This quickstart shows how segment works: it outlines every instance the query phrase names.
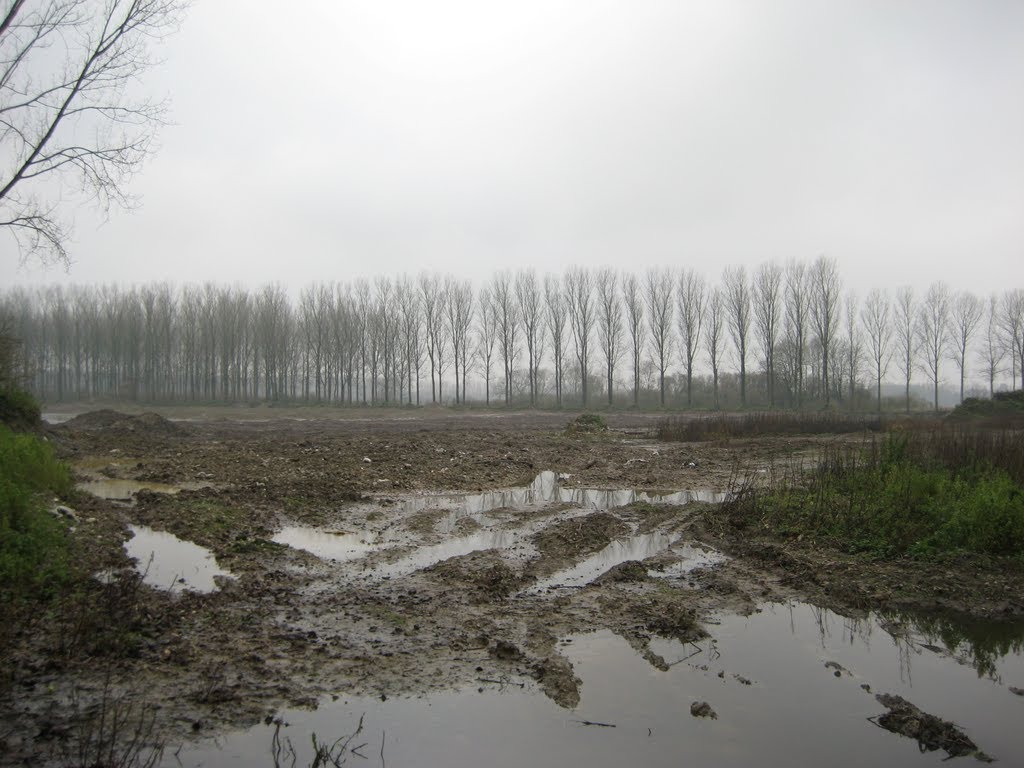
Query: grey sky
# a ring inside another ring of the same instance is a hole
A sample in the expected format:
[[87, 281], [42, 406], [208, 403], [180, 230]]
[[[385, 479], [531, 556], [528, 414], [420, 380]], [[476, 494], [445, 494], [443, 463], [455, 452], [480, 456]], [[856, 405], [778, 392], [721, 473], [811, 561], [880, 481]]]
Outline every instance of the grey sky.
[[526, 266], [557, 272], [574, 263], [641, 269], [653, 265], [693, 265], [715, 280], [725, 265], [828, 254], [837, 258], [848, 285], [862, 292], [873, 285], [924, 284], [938, 278], [981, 293], [1024, 285], [1024, 3], [1014, 0], [655, 2], [309, 2], [280, 6], [236, 0], [198, 0], [180, 30], [159, 52], [166, 62], [146, 80], [147, 89], [172, 96], [172, 125], [161, 134], [162, 149], [131, 186], [144, 203], [134, 214], [115, 212], [99, 230], [92, 212], [78, 212], [71, 272], [18, 267], [14, 249], [4, 241], [0, 271], [14, 282], [155, 280], [299, 283], [433, 269], [484, 279], [498, 269]]

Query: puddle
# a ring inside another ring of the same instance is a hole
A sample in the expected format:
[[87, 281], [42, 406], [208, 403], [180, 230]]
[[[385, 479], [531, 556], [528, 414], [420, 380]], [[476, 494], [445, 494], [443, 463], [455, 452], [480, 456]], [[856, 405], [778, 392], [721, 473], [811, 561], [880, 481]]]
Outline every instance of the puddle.
[[584, 586], [616, 565], [629, 560], [642, 561], [671, 547], [678, 537], [662, 533], [656, 532], [616, 540], [597, 553], [585, 559], [574, 566], [556, 573], [532, 586], [526, 593], [536, 593], [557, 587], [577, 587]]
[[440, 533], [453, 532], [457, 521], [465, 517], [473, 517], [480, 525], [492, 525], [496, 520], [485, 516], [490, 512], [500, 509], [522, 509], [555, 503], [571, 504], [590, 510], [605, 510], [637, 502], [661, 503], [682, 505], [697, 501], [719, 503], [727, 499], [727, 493], [704, 490], [688, 490], [659, 495], [628, 489], [602, 489], [566, 487], [554, 471], [543, 471], [529, 485], [485, 492], [477, 494], [430, 494], [405, 500], [398, 507], [402, 516], [409, 516], [429, 508], [452, 508], [449, 514], [440, 520], [435, 530]]
[[[1024, 686], [1019, 624], [1016, 645], [992, 658], [998, 682], [916, 642], [892, 639], [876, 616], [858, 622], [805, 605], [771, 606], [751, 617], [727, 616], [708, 628], [714, 636], [696, 645], [657, 640], [652, 646], [671, 666], [665, 671], [650, 666], [621, 638], [605, 630], [577, 637], [561, 646], [582, 681], [580, 705], [573, 711], [561, 709], [528, 682], [523, 690], [482, 681], [472, 687], [415, 698], [344, 697], [324, 703], [317, 711], [289, 710], [279, 713], [288, 726], [281, 729], [299, 754], [300, 765], [310, 764], [310, 734], [328, 743], [353, 731], [362, 716], [365, 729], [352, 744], [364, 744], [362, 765], [487, 766], [517, 768], [522, 765], [607, 767], [700, 765], [730, 767], [789, 768], [794, 765], [865, 766], [939, 766], [945, 764], [943, 752], [921, 752], [916, 742], [877, 727], [867, 719], [885, 710], [861, 685], [904, 696], [925, 711], [956, 722], [984, 751], [1010, 765], [1024, 752], [1024, 729], [1020, 728], [1024, 701], [1008, 692], [1008, 685]], [[182, 767], [267, 765], [275, 726], [261, 724], [175, 753]], [[718, 713], [718, 720], [691, 717], [690, 705], [705, 700]], [[835, 661], [850, 671], [837, 678], [824, 662]], [[939, 638], [921, 634], [920, 642]], [[970, 757], [959, 765], [976, 765]], [[582, 721], [616, 726], [584, 725]]]
[[175, 495], [183, 490], [198, 490], [211, 486], [203, 483], [183, 483], [174, 485], [161, 483], [119, 479], [98, 478], [78, 483], [75, 488], [103, 499], [115, 501], [129, 501], [140, 491], [145, 490], [156, 493]]
[[503, 529], [488, 529], [470, 535], [448, 540], [435, 545], [419, 548], [410, 555], [389, 564], [382, 565], [372, 570], [370, 575], [380, 577], [397, 577], [412, 573], [451, 558], [489, 549], [500, 549], [503, 555], [523, 552], [527, 547], [525, 539], [529, 534], [522, 529], [511, 530]]
[[64, 423], [82, 414], [78, 412], [65, 413], [49, 412], [43, 412], [40, 416], [41, 421], [48, 424], [55, 425]]
[[129, 529], [135, 534], [124, 545], [128, 556], [137, 560], [137, 569], [143, 576], [143, 581], [151, 586], [176, 592], [186, 590], [198, 592], [212, 592], [218, 588], [215, 576], [230, 577], [231, 573], [220, 568], [211, 552], [205, 548], [179, 538], [170, 533], [157, 531], [145, 526], [130, 525]]
[[673, 547], [673, 553], [679, 556], [680, 560], [667, 566], [661, 570], [652, 570], [648, 572], [650, 576], [664, 578], [684, 576], [697, 569], [710, 567], [725, 561], [728, 559], [724, 554], [705, 546], [684, 543]]
[[272, 536], [274, 542], [309, 552], [321, 558], [342, 562], [358, 558], [381, 547], [376, 534], [364, 532], [354, 533], [334, 532], [301, 526], [286, 526]]

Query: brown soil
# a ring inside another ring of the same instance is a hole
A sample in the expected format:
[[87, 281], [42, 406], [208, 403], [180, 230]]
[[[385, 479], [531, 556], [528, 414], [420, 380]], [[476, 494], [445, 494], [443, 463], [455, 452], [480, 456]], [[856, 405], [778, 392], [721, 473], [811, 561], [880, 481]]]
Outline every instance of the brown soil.
[[[713, 505], [672, 506], [643, 504], [583, 514], [564, 503], [489, 511], [495, 531], [519, 536], [508, 551], [482, 550], [428, 564], [406, 575], [379, 579], [373, 570], [453, 536], [472, 534], [476, 521], [463, 518], [451, 534], [438, 533], [441, 506], [403, 514], [403, 501], [431, 491], [479, 491], [529, 485], [542, 470], [564, 473], [566, 487], [667, 491], [689, 489], [727, 490], [738, 472], [758, 479], [778, 463], [800, 461], [828, 438], [768, 438], [704, 444], [658, 443], [649, 436], [653, 418], [639, 413], [611, 415], [607, 434], [564, 433], [574, 414], [453, 412], [346, 411], [341, 418], [252, 420], [208, 419], [179, 423], [154, 415], [88, 414], [49, 430], [47, 436], [81, 475], [211, 486], [174, 495], [141, 491], [129, 505], [78, 494], [67, 500], [82, 520], [72, 533], [84, 572], [118, 571], [123, 578], [110, 586], [91, 580], [61, 618], [27, 623], [8, 640], [0, 700], [0, 762], [30, 762], [67, 744], [80, 702], [96, 702], [111, 679], [159, 707], [159, 724], [170, 744], [257, 722], [284, 705], [311, 705], [329, 693], [412, 694], [460, 686], [535, 685], [563, 707], [579, 703], [579, 681], [559, 647], [560, 637], [605, 627], [628, 639], [653, 665], [665, 663], [647, 648], [653, 635], [689, 640], [703, 636], [702, 619], [718, 611], [752, 612], [760, 602], [797, 597], [838, 609], [891, 607], [942, 608], [992, 615], [1024, 615], [1024, 574], [986, 563], [877, 563], [774, 538], [767, 532], [740, 530]], [[671, 556], [621, 564], [587, 587], [531, 593], [530, 584], [595, 552], [632, 530], [674, 532], [727, 551], [733, 560], [677, 578], [649, 578], [646, 570], [667, 564]], [[173, 595], [137, 585], [122, 547], [129, 523], [148, 525], [212, 549], [220, 565], [235, 574], [216, 593]], [[390, 546], [348, 563], [334, 563], [270, 540], [287, 523], [376, 536]], [[72, 618], [94, 616], [96, 627], [83, 631]]]

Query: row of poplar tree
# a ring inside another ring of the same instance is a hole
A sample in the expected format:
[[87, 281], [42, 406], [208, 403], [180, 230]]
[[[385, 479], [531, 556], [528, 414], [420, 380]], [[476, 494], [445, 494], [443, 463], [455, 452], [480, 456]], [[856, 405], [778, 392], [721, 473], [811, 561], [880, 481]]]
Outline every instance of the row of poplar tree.
[[499, 272], [481, 287], [451, 275], [425, 274], [307, 285], [294, 297], [276, 283], [255, 290], [216, 284], [15, 288], [0, 293], [0, 336], [20, 343], [14, 375], [44, 401], [109, 398], [159, 402], [299, 401], [344, 404], [420, 404], [499, 400], [536, 405], [668, 405], [800, 407], [815, 403], [882, 408], [882, 382], [900, 381], [908, 410], [915, 376], [929, 383], [936, 409], [944, 374], [956, 373], [962, 400], [968, 373], [984, 380], [990, 393], [1004, 376], [1024, 379], [1024, 291], [1018, 289], [982, 298], [935, 282], [920, 296], [909, 286], [891, 293], [877, 288], [862, 298], [844, 290], [836, 260], [822, 256], [813, 262], [765, 263], [752, 270], [728, 266], [716, 284], [694, 269], [655, 268], [640, 274], [609, 269], [570, 268], [563, 274], [540, 277], [535, 271]]

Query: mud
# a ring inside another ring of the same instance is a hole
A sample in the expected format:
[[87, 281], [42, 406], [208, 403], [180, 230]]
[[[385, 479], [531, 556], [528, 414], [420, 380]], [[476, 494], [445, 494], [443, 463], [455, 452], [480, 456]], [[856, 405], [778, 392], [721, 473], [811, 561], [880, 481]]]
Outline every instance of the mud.
[[131, 592], [130, 620], [114, 649], [60, 652], [62, 624], [34, 623], [13, 640], [0, 715], [12, 734], [0, 747], [4, 761], [31, 763], [67, 744], [70, 728], [40, 729], [41, 720], [66, 725], [76, 717], [72, 701], [101, 700], [106, 679], [132, 680], [158, 710], [163, 737], [176, 745], [257, 723], [286, 706], [310, 706], [337, 692], [373, 698], [432, 694], [468, 687], [532, 685], [560, 708], [580, 704], [580, 677], [562, 639], [601, 629], [620, 637], [656, 670], [668, 667], [657, 643], [693, 643], [707, 637], [715, 614], [753, 614], [762, 604], [796, 597], [847, 611], [890, 607], [936, 608], [1009, 617], [1024, 615], [1021, 571], [980, 564], [965, 576], [960, 565], [874, 564], [770, 537], [724, 517], [717, 504], [740, 475], [756, 479], [781, 462], [801, 460], [828, 438], [778, 438], [710, 444], [654, 443], [648, 416], [617, 415], [606, 434], [565, 434], [571, 414], [376, 414], [304, 421], [199, 419], [183, 422], [107, 413], [81, 415], [49, 430], [48, 437], [87, 481], [98, 471], [114, 481], [163, 484], [181, 489], [173, 495], [138, 489], [131, 506], [80, 491], [67, 501], [82, 520], [71, 533], [88, 573], [132, 574], [126, 543], [132, 526], [144, 526], [207, 549], [232, 576], [208, 594], [141, 588]]

